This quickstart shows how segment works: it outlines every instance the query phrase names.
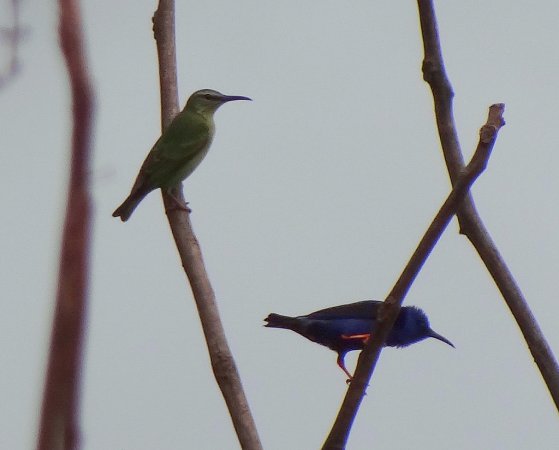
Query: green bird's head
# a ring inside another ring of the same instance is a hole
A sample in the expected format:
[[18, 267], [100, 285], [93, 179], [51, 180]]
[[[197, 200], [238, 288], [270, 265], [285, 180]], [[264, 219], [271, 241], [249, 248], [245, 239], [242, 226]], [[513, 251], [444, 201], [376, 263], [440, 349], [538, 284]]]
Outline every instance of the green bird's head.
[[229, 101], [242, 100], [251, 100], [250, 98], [243, 96], [231, 96], [225, 95], [217, 91], [209, 89], [204, 89], [195, 92], [191, 95], [186, 104], [185, 109], [204, 114], [208, 113], [213, 114], [220, 106]]

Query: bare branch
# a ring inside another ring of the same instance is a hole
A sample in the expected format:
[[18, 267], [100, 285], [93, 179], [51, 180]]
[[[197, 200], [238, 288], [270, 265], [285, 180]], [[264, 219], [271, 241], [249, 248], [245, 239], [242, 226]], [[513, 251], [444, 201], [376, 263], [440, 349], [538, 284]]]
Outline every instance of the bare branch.
[[375, 327], [375, 333], [360, 355], [355, 373], [332, 429], [323, 446], [323, 450], [341, 450], [345, 449], [352, 425], [379, 357], [385, 341], [394, 324], [405, 296], [423, 265], [456, 211], [462, 200], [476, 179], [485, 169], [499, 130], [505, 124], [502, 116], [504, 109], [503, 103], [490, 106], [487, 123], [480, 129], [480, 139], [472, 160], [459, 176], [451, 192], [430, 225], [381, 308]]
[[40, 450], [73, 450], [79, 447], [78, 411], [83, 349], [84, 325], [86, 320], [91, 218], [89, 167], [91, 156], [91, 141], [93, 110], [93, 95], [85, 57], [81, 18], [77, 0], [59, 0], [60, 19], [59, 32], [62, 51], [65, 59], [71, 84], [73, 119], [72, 150], [67, 208], [62, 240], [57, 298], [51, 339], [50, 350], [37, 447]]
[[[166, 194], [162, 194], [170, 226], [182, 264], [191, 286], [207, 345], [215, 378], [221, 390], [242, 448], [248, 450], [261, 450], [262, 448], [253, 418], [245, 395], [234, 359], [228, 345], [220, 318], [214, 293], [205, 268], [199, 244], [191, 226], [189, 215], [186, 211], [175, 208], [175, 202]], [[153, 17], [154, 33], [157, 44], [159, 60], [162, 115], [162, 125], [164, 129], [178, 111], [175, 39], [175, 17], [174, 0], [161, 0]], [[174, 195], [183, 199], [182, 189], [178, 186]]]
[[[489, 271], [516, 321], [523, 335], [557, 408], [559, 409], [559, 365], [521, 291], [483, 223], [475, 207], [472, 197], [467, 195], [457, 214], [460, 226], [460, 233], [465, 235], [471, 242]], [[445, 71], [437, 27], [437, 23], [432, 0], [418, 0], [419, 13], [425, 53], [423, 65], [424, 80], [431, 86], [434, 101], [436, 120], [444, 156], [451, 181], [455, 183], [464, 165], [463, 159], [454, 122], [452, 100], [453, 94], [451, 86]]]

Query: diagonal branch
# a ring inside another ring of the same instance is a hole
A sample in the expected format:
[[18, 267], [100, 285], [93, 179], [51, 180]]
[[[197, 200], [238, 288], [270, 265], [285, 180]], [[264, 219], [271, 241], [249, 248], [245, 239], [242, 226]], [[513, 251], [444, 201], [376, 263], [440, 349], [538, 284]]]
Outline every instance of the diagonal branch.
[[84, 50], [81, 17], [77, 0], [59, 0], [60, 23], [59, 28], [60, 42], [69, 75], [72, 95], [73, 127], [69, 188], [60, 259], [58, 287], [45, 388], [44, 392], [37, 446], [37, 450], [72, 450], [79, 447], [78, 411], [84, 329], [86, 319], [91, 220], [90, 185], [89, 180], [91, 153], [91, 138], [93, 114], [93, 95]]
[[[460, 232], [468, 238], [485, 264], [513, 315], [523, 335], [557, 408], [559, 409], [559, 367], [552, 351], [544, 336], [521, 291], [483, 223], [476, 209], [471, 195], [467, 195], [457, 214], [460, 226]], [[452, 184], [456, 183], [464, 164], [454, 122], [452, 105], [453, 91], [445, 71], [437, 27], [437, 23], [432, 0], [418, 0], [418, 5], [424, 48], [423, 76], [425, 81], [431, 86], [434, 102], [436, 119], [445, 160]]]
[[465, 196], [476, 179], [485, 169], [499, 130], [505, 124], [502, 116], [504, 109], [503, 103], [490, 106], [487, 123], [480, 129], [480, 139], [476, 150], [469, 164], [460, 174], [455, 183], [451, 192], [430, 225], [381, 308], [373, 337], [360, 354], [356, 370], [333, 427], [322, 448], [324, 450], [341, 450], [345, 449], [352, 425], [379, 357], [383, 345], [397, 317], [404, 299], [417, 275]]
[[[176, 203], [164, 192], [163, 199], [170, 226], [184, 270], [189, 280], [205, 337], [214, 374], [228, 408], [237, 435], [242, 448], [248, 450], [261, 450], [262, 448], [256, 428], [241, 382], [235, 362], [227, 342], [219, 314], [214, 293], [205, 268], [199, 244], [191, 226], [189, 215], [186, 211], [172, 207]], [[161, 96], [162, 120], [162, 128], [166, 127], [178, 111], [178, 104], [175, 41], [175, 13], [174, 0], [161, 0], [153, 17], [154, 33], [158, 49]], [[174, 195], [184, 200], [182, 190], [179, 186]]]

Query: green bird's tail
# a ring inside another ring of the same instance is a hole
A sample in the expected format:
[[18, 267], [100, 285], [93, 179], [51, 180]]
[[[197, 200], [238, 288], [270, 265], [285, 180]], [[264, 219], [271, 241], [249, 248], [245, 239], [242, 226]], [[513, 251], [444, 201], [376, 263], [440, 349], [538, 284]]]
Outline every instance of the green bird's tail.
[[147, 192], [137, 191], [139, 192], [132, 192], [125, 200], [112, 214], [113, 217], [119, 217], [124, 222], [128, 220], [138, 205], [143, 199], [147, 194]]

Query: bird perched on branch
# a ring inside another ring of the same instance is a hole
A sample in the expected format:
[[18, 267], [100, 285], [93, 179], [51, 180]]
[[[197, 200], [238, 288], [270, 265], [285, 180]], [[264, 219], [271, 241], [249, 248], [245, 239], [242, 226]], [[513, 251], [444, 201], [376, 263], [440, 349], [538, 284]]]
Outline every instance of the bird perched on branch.
[[134, 210], [147, 194], [153, 190], [159, 188], [166, 190], [177, 202], [180, 207], [186, 209], [186, 205], [175, 197], [172, 193], [172, 189], [191, 174], [197, 167], [206, 155], [213, 139], [215, 129], [213, 116], [217, 109], [226, 102], [238, 100], [252, 100], [243, 96], [229, 96], [210, 89], [204, 89], [193, 93], [188, 100], [184, 108], [173, 120], [154, 145], [142, 165], [129, 196], [113, 213], [112, 217], [120, 217], [122, 221], [128, 220]]
[[[371, 336], [371, 330], [374, 325], [382, 301], [363, 301], [355, 303], [323, 309], [304, 316], [290, 317], [273, 313], [264, 318], [266, 327], [290, 329], [312, 341], [325, 346], [338, 353], [337, 364], [351, 380], [352, 376], [346, 368], [344, 362], [344, 358], [347, 352], [354, 350], [362, 350]], [[401, 308], [396, 321], [384, 345], [392, 347], [405, 347], [430, 337], [437, 339], [453, 347], [451, 342], [431, 329], [426, 315], [422, 310], [414, 306], [406, 306]]]

